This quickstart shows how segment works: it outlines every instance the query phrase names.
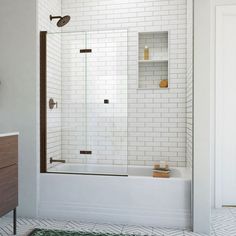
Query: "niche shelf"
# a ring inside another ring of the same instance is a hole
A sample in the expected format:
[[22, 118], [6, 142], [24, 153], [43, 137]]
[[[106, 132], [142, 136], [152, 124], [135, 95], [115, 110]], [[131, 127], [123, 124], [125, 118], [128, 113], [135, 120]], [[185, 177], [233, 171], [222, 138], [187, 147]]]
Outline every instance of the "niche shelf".
[[[138, 35], [138, 89], [168, 89], [169, 86], [165, 88], [160, 88], [160, 82], [163, 80], [168, 80], [169, 85], [169, 31], [157, 31], [155, 32], [139, 32]], [[144, 61], [144, 49], [147, 45], [149, 49], [149, 59]]]

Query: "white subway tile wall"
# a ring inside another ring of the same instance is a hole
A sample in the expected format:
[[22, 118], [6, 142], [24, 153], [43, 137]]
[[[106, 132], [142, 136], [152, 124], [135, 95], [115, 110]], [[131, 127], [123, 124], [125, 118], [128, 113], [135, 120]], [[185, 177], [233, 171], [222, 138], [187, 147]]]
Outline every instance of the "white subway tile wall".
[[[105, 31], [81, 33], [62, 33], [62, 117], [62, 157], [71, 163], [106, 164], [112, 164], [127, 165], [127, 31], [121, 30], [115, 31]], [[92, 49], [92, 53], [85, 54], [80, 52], [80, 49]], [[79, 151], [92, 151], [92, 155], [81, 155]]]
[[[149, 32], [145, 33], [139, 33], [139, 63], [138, 88], [143, 89], [157, 89], [161, 87], [159, 85], [161, 80], [165, 80], [168, 79], [168, 32], [158, 32], [152, 33]], [[149, 52], [149, 59], [144, 61], [144, 49], [147, 45]], [[166, 60], [159, 62], [150, 62], [154, 60]]]
[[92, 53], [87, 55], [87, 129], [87, 148], [94, 153], [90, 156], [86, 157], [88, 163], [122, 165], [127, 165], [127, 30], [116, 30], [112, 31], [88, 32], [87, 37], [87, 47], [93, 49]]
[[85, 54], [80, 54], [80, 49], [85, 48], [86, 42], [86, 37], [85, 33], [63, 33], [62, 36], [62, 156], [66, 161], [75, 162], [86, 163], [86, 159], [80, 155], [80, 150], [86, 150], [87, 140], [87, 122], [86, 81], [86, 61]]
[[[58, 104], [58, 109], [50, 110], [47, 103], [48, 108], [47, 111], [48, 112], [47, 119], [47, 163], [50, 168], [49, 161], [50, 157], [57, 159], [61, 159], [61, 96], [61, 43], [60, 34], [52, 38], [51, 35], [48, 35], [47, 56], [47, 102], [52, 97]], [[49, 15], [61, 15], [61, 0], [39, 0], [38, 3], [38, 17], [39, 31], [60, 32], [60, 29], [56, 27], [56, 21], [50, 22]]]
[[160, 87], [159, 85], [161, 80], [167, 80], [168, 78], [168, 63], [167, 61], [165, 62], [145, 62], [139, 63], [139, 86], [137, 86], [141, 89], [159, 89]]
[[[128, 164], [133, 165], [145, 165], [149, 166], [159, 161], [164, 160], [168, 161], [171, 166], [186, 166], [186, 135], [187, 109], [186, 105], [187, 97], [187, 0], [132, 0], [128, 1], [120, 0], [62, 0], [62, 15], [68, 14], [71, 15], [71, 22], [62, 29], [64, 31], [90, 31], [124, 29], [128, 29], [128, 95], [127, 99], [128, 105]], [[169, 67], [170, 90], [137, 90], [138, 74], [138, 40], [137, 33], [145, 31], [169, 31], [170, 52], [169, 63]], [[115, 137], [105, 133], [111, 128], [105, 126], [112, 123], [100, 122], [99, 114], [104, 115], [104, 110], [102, 113], [100, 106], [89, 104], [87, 109], [92, 109], [88, 119], [96, 119], [95, 128], [104, 133], [104, 139], [96, 140], [89, 133], [90, 141], [93, 145], [96, 142], [96, 152], [103, 156], [102, 148], [114, 142], [107, 137], [113, 137], [124, 146], [125, 140], [122, 140], [123, 135]], [[123, 152], [119, 153], [115, 156], [112, 156], [110, 150], [106, 150], [104, 159], [99, 159], [99, 164], [123, 164]], [[63, 135], [63, 149], [70, 151], [70, 146], [73, 145], [75, 149], [80, 149], [80, 143], [75, 140], [69, 135]], [[63, 66], [62, 71], [62, 83], [66, 83], [68, 87], [73, 87], [72, 91], [76, 91], [72, 82], [63, 75], [65, 69]], [[117, 120], [115, 129], [125, 131], [124, 121], [118, 115]], [[77, 111], [77, 117], [83, 116], [80, 109], [72, 107], [68, 105], [66, 113], [71, 114]], [[72, 72], [78, 70], [78, 65], [71, 63], [68, 69]], [[63, 85], [62, 90], [63, 94], [70, 92]], [[94, 162], [93, 157], [87, 156], [87, 162]], [[109, 97], [117, 90], [107, 90]], [[125, 101], [118, 101], [122, 111]], [[75, 161], [81, 157], [77, 153], [72, 160]], [[105, 64], [100, 71], [107, 71]], [[122, 100], [125, 96], [124, 95], [115, 97]], [[88, 66], [91, 74], [94, 68]], [[115, 108], [113, 118], [118, 112]], [[105, 111], [106, 119], [110, 118]], [[112, 148], [114, 152], [118, 146]], [[105, 85], [104, 90], [109, 89]], [[98, 98], [100, 102], [103, 97]], [[95, 33], [92, 36], [97, 37]]]
[[151, 33], [147, 32], [149, 33], [140, 33], [139, 36], [139, 60], [144, 60], [144, 50], [145, 46], [147, 46], [149, 50], [149, 60], [168, 59], [168, 32], [159, 32]]

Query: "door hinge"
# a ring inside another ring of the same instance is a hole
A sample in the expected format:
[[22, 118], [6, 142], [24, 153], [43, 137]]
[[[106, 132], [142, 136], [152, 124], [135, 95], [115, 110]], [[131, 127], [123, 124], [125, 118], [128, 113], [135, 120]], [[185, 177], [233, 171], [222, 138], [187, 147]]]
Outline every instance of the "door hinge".
[[80, 49], [80, 53], [92, 53], [92, 49]]
[[80, 154], [91, 155], [92, 153], [92, 151], [80, 151]]

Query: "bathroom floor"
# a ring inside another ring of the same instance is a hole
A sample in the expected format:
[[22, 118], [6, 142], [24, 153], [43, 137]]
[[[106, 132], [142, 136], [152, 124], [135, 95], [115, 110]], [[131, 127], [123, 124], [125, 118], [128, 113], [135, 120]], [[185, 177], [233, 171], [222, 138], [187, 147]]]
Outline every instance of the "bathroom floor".
[[[38, 228], [61, 229], [72, 230], [76, 231], [97, 232], [124, 234], [137, 235], [145, 235], [152, 236], [150, 235], [163, 236], [203, 236], [203, 235], [192, 233], [188, 231], [177, 230], [161, 228], [134, 226], [119, 225], [103, 224], [89, 223], [74, 221], [59, 221], [42, 219], [40, 220], [34, 219], [18, 218], [18, 235], [22, 236], [27, 234], [31, 229], [38, 227]], [[236, 208], [229, 208], [225, 209], [213, 210], [212, 219], [212, 236], [236, 236]], [[11, 218], [4, 217], [0, 219], [0, 236], [12, 235], [12, 225]]]

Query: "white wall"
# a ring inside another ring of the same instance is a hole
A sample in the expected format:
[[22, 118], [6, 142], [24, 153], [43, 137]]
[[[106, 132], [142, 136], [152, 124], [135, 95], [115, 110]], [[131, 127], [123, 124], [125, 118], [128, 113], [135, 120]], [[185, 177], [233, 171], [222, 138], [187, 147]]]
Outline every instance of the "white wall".
[[195, 129], [194, 142], [195, 146], [194, 151], [194, 230], [204, 232], [209, 231], [210, 219], [210, 206], [215, 207], [215, 127], [215, 14], [217, 5], [236, 5], [236, 0], [195, 0], [195, 60], [194, 87], [195, 94], [194, 95], [195, 102], [194, 113]]
[[37, 120], [36, 115], [37, 111], [36, 96], [37, 53], [36, 14], [36, 0], [23, 0], [19, 1], [11, 0], [1, 0], [0, 15], [1, 22], [0, 41], [0, 79], [1, 83], [0, 88], [0, 132], [20, 131], [19, 142], [19, 214], [26, 216], [36, 216], [37, 192], [37, 179], [39, 171], [39, 166], [37, 165], [36, 150], [36, 124]]
[[210, 56], [211, 52], [211, 0], [195, 0], [194, 7], [194, 62], [194, 163], [194, 180], [193, 199], [194, 203], [193, 212], [193, 219], [194, 231], [209, 234], [210, 230], [210, 175], [210, 155], [211, 157], [210, 146], [211, 142], [210, 129], [211, 89], [211, 60]]
[[[211, 60], [211, 66], [212, 70], [211, 71], [212, 75], [211, 84], [211, 98], [212, 96], [211, 105], [211, 141], [212, 139], [211, 146], [212, 153], [211, 158], [211, 199], [212, 207], [220, 207], [221, 203], [217, 203], [215, 190], [216, 191], [215, 187], [217, 183], [216, 184], [215, 174], [216, 176], [215, 169], [215, 95], [216, 97], [215, 90], [215, 60]], [[211, 44], [213, 49], [211, 54], [211, 58], [215, 59], [215, 54], [216, 34], [214, 28], [215, 30], [216, 24], [215, 20], [216, 18], [216, 6], [231, 5], [236, 5], [236, 0], [212, 0], [212, 8], [211, 6], [212, 17], [211, 26], [213, 30], [212, 31], [212, 42]]]

